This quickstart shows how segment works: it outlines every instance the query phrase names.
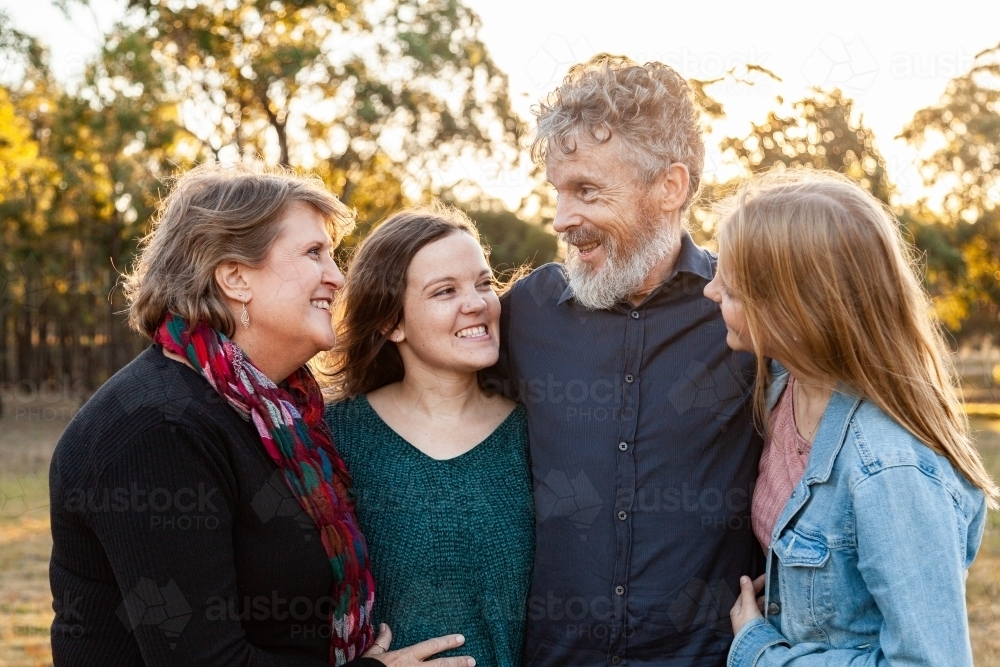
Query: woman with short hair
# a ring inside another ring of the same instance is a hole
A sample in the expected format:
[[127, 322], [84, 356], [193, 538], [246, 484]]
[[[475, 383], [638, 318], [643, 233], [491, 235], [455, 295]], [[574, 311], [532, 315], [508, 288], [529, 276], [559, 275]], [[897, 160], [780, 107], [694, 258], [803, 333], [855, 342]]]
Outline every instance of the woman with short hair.
[[[345, 280], [330, 255], [338, 239], [354, 226], [352, 214], [318, 180], [258, 166], [221, 167], [210, 163], [180, 175], [161, 207], [125, 284], [131, 326], [154, 343], [101, 387], [70, 424], [56, 448], [49, 473], [53, 546], [50, 574], [56, 614], [51, 631], [54, 665], [246, 666], [417, 665], [425, 657], [461, 643], [455, 635], [387, 654], [378, 645], [371, 621], [375, 593], [366, 544], [354, 516], [351, 479], [323, 420], [320, 388], [305, 363], [336, 342], [329, 309]], [[431, 662], [439, 667], [467, 667], [466, 658]]]
[[759, 378], [768, 378], [768, 357], [784, 368], [755, 388], [758, 413], [768, 433], [751, 507], [752, 526], [768, 555], [766, 574], [754, 581], [742, 576], [740, 596], [731, 613], [735, 638], [728, 656], [729, 667], [912, 666], [972, 667], [964, 582], [982, 539], [987, 506], [996, 507], [998, 492], [971, 440], [941, 333], [930, 318], [931, 304], [916, 275], [914, 258], [889, 210], [860, 186], [832, 172], [794, 171], [755, 178], [736, 196], [718, 226], [719, 259], [717, 276], [705, 289], [706, 296], [720, 304], [731, 348], [756, 354]]
[[341, 400], [327, 407], [326, 419], [355, 479], [359, 522], [368, 540], [378, 592], [373, 617], [389, 624], [396, 641], [411, 643], [440, 635], [445, 627], [465, 635], [463, 650], [484, 667], [520, 666], [534, 545], [534, 518], [525, 408], [481, 389], [477, 373], [497, 362], [500, 307], [493, 276], [476, 228], [462, 212], [439, 205], [393, 215], [362, 241], [351, 264], [332, 364], [332, 381]]

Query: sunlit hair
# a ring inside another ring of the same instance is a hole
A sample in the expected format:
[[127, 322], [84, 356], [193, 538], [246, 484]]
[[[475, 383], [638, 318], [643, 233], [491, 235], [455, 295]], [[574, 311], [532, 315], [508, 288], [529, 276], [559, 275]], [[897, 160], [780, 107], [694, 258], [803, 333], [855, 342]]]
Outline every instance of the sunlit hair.
[[[914, 250], [903, 240], [897, 221], [881, 203], [856, 184], [833, 172], [793, 171], [756, 177], [725, 205], [718, 230], [720, 276], [724, 286], [744, 307], [751, 344], [758, 360], [758, 378], [768, 377], [764, 350], [814, 380], [839, 383], [874, 404], [934, 451], [945, 456], [968, 480], [987, 494], [990, 504], [996, 508], [998, 491], [971, 441], [944, 338], [930, 316], [931, 304], [917, 277]], [[759, 421], [763, 424], [765, 382], [756, 383], [755, 402]]]
[[705, 152], [699, 111], [690, 88], [684, 79], [669, 66], [656, 62], [640, 65], [627, 57], [599, 54], [587, 62], [572, 67], [560, 86], [533, 110], [537, 118], [537, 129], [531, 152], [536, 161], [543, 162], [553, 150], [566, 155], [575, 152], [577, 141], [582, 137], [589, 141], [606, 142], [615, 137], [619, 139], [624, 163], [635, 166], [638, 176], [649, 186], [673, 163], [685, 164], [689, 174], [688, 196], [683, 208], [687, 208], [699, 192]]
[[336, 345], [332, 351], [321, 355], [317, 365], [326, 380], [328, 394], [336, 399], [364, 394], [402, 379], [404, 375], [403, 361], [395, 343], [389, 340], [389, 335], [402, 320], [407, 273], [414, 256], [427, 245], [456, 233], [468, 234], [483, 246], [477, 228], [464, 212], [437, 202], [426, 206], [399, 212], [378, 225], [357, 247], [347, 269], [347, 285], [339, 300]]
[[290, 205], [296, 202], [311, 206], [322, 216], [335, 243], [354, 227], [354, 213], [328, 191], [320, 178], [300, 175], [283, 168], [270, 168], [258, 163], [223, 167], [216, 163], [205, 163], [176, 177], [169, 193], [160, 203], [150, 231], [143, 240], [130, 272], [123, 276], [124, 290], [129, 303], [129, 324], [135, 331], [152, 338], [166, 310], [174, 312], [191, 322], [203, 320], [229, 337], [235, 332], [235, 320], [215, 279], [215, 269], [223, 263], [238, 262], [254, 267], [262, 265], [281, 230], [280, 221]]

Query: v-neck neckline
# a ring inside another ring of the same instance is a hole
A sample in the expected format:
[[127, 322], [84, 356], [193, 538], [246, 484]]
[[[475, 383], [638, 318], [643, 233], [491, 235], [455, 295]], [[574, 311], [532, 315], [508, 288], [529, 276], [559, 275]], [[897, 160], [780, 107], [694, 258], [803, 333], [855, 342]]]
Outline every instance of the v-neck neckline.
[[404, 445], [409, 450], [415, 452], [417, 456], [433, 463], [453, 463], [471, 455], [494, 437], [498, 431], [508, 423], [520, 409], [520, 405], [515, 406], [502, 422], [482, 440], [469, 449], [455, 456], [441, 459], [431, 456], [409, 441], [400, 434], [387, 423], [369, 402], [366, 395], [362, 394], [359, 398], [366, 408], [382, 427], [394, 436], [396, 440]]

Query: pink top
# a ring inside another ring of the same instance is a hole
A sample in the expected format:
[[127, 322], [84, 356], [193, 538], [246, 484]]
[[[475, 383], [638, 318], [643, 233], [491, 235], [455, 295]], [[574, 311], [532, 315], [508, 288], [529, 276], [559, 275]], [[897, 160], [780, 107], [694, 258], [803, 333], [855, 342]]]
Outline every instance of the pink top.
[[805, 470], [812, 444], [800, 435], [795, 424], [793, 396], [793, 378], [789, 377], [787, 385], [769, 418], [769, 433], [759, 464], [759, 475], [753, 495], [751, 515], [752, 526], [755, 534], [765, 550], [769, 548], [773, 528]]

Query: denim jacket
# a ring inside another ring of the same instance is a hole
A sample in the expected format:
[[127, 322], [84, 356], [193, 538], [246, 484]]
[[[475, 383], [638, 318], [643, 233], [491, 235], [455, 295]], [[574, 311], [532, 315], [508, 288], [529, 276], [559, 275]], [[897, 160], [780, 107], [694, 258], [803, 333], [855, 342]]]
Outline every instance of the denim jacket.
[[[736, 636], [729, 652], [728, 667], [921, 666], [973, 667], [965, 602], [965, 577], [979, 547], [986, 519], [985, 496], [954, 468], [869, 401], [852, 396], [842, 385], [834, 392], [817, 431], [805, 472], [774, 527], [766, 561], [765, 616], [747, 623]], [[787, 381], [787, 371], [775, 376], [768, 394], [768, 406], [774, 406]]]

